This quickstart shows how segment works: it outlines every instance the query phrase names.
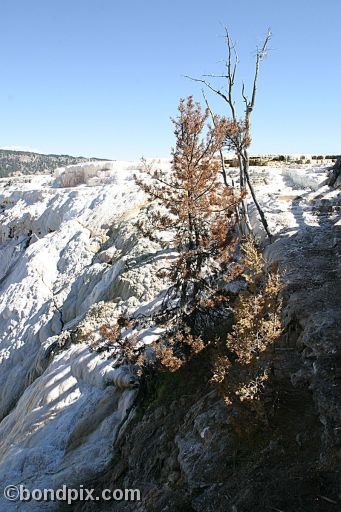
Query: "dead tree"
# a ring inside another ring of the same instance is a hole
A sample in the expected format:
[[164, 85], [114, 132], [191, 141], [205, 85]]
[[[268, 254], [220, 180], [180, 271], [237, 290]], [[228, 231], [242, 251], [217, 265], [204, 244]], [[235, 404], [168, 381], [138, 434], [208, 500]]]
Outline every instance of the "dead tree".
[[[239, 165], [239, 178], [241, 193], [245, 192], [247, 185], [260, 217], [261, 221], [269, 239], [271, 239], [271, 235], [269, 229], [268, 224], [263, 211], [257, 199], [249, 174], [249, 156], [248, 151], [251, 141], [250, 118], [255, 106], [260, 64], [267, 54], [268, 46], [271, 37], [271, 33], [269, 30], [261, 47], [257, 49], [254, 75], [251, 98], [246, 95], [244, 81], [242, 84], [242, 96], [245, 106], [244, 116], [238, 119], [235, 103], [234, 94], [234, 90], [238, 60], [235, 44], [231, 40], [229, 32], [225, 28], [225, 35], [227, 51], [227, 59], [225, 62], [226, 69], [225, 74], [219, 75], [203, 75], [202, 79], [186, 76], [190, 79], [202, 83], [210, 90], [222, 98], [229, 108], [231, 117], [226, 134], [224, 145], [230, 150], [234, 151], [238, 159]], [[225, 89], [215, 87], [207, 78], [224, 79], [226, 83]], [[241, 202], [241, 215], [247, 223], [246, 206]], [[222, 171], [225, 183], [226, 183], [226, 170], [223, 164]]]
[[216, 288], [213, 284], [217, 275], [226, 271], [235, 249], [235, 210], [240, 200], [240, 194], [236, 194], [232, 187], [225, 188], [219, 174], [219, 163], [216, 157], [226, 132], [227, 120], [217, 115], [213, 116], [213, 126], [206, 125], [209, 115], [207, 108], [203, 113], [199, 104], [190, 97], [180, 101], [178, 118], [173, 119], [176, 144], [172, 152], [172, 161], [170, 171], [157, 170], [145, 165], [142, 175], [135, 178], [136, 182], [154, 203], [155, 208], [149, 210], [145, 219], [136, 224], [142, 234], [152, 240], [163, 243], [163, 236], [166, 231], [171, 235], [171, 243], [178, 253], [178, 257], [167, 273], [172, 284], [167, 293], [165, 305], [167, 309], [172, 311], [176, 307], [177, 315], [185, 324], [192, 328], [197, 318], [206, 316], [208, 310], [212, 309], [216, 299]]

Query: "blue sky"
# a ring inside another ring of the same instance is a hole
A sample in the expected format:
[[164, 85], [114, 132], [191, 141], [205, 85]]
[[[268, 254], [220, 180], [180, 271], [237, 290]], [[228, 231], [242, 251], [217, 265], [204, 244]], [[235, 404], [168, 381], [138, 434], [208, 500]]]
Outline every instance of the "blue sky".
[[[341, 85], [341, 41], [340, 37], [341, 1], [336, 0], [44, 0], [2, 0], [0, 41], [1, 61], [0, 100], [0, 147], [22, 147], [48, 152], [121, 159], [139, 158], [144, 156], [167, 156], [174, 141], [170, 116], [175, 115], [179, 98], [192, 94], [201, 101], [201, 86], [185, 79], [184, 75], [199, 76], [204, 73], [218, 73], [225, 55], [224, 26], [228, 27], [238, 46], [240, 75], [248, 84], [252, 75], [255, 49], [270, 26], [273, 33], [270, 55], [262, 64], [256, 108], [253, 119], [253, 140], [251, 153], [340, 153]], [[211, 104], [218, 113], [226, 113], [224, 104], [210, 96]]]

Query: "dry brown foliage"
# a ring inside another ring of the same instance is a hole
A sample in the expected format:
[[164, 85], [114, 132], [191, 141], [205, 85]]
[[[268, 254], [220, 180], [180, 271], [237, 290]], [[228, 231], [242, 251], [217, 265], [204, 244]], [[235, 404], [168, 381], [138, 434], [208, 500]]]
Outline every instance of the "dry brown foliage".
[[282, 287], [279, 273], [275, 270], [268, 270], [265, 261], [250, 238], [243, 246], [245, 270], [243, 276], [248, 284], [247, 289], [240, 293], [234, 307], [234, 312], [236, 321], [231, 334], [226, 338], [229, 347], [243, 363], [249, 363], [253, 357], [263, 351], [277, 339], [281, 332], [280, 316], [281, 302], [279, 295]]
[[136, 364], [140, 358], [143, 347], [139, 346], [137, 334], [131, 332], [132, 322], [129, 320], [122, 317], [118, 319], [116, 324], [112, 326], [105, 324], [100, 327], [101, 340], [94, 343], [91, 345], [92, 350], [99, 352], [107, 352], [109, 357], [117, 359], [115, 365], [128, 364]]
[[140, 369], [141, 373], [155, 372], [155, 370], [162, 371], [168, 371], [173, 372], [177, 370], [186, 363], [192, 359], [192, 357], [202, 351], [206, 346], [201, 337], [192, 335], [183, 331], [175, 330], [173, 332], [169, 331], [165, 331], [163, 335], [149, 346], [149, 353], [143, 350], [138, 355], [134, 362]]
[[242, 262], [244, 268], [242, 274], [247, 284], [246, 289], [240, 293], [234, 305], [234, 313], [235, 321], [232, 331], [227, 337], [225, 349], [229, 351], [230, 357], [218, 351], [213, 363], [213, 373], [211, 381], [218, 384], [222, 387], [226, 402], [231, 403], [237, 401], [247, 403], [256, 413], [258, 417], [266, 417], [261, 399], [262, 393], [271, 374], [272, 357], [268, 353], [282, 334], [280, 318], [282, 303], [280, 296], [282, 285], [280, 276], [277, 270], [269, 268], [252, 239], [248, 239], [243, 246], [244, 255]]
[[121, 317], [114, 326], [110, 326], [106, 324], [100, 327], [101, 339], [91, 345], [92, 350], [99, 352], [107, 352], [108, 356], [115, 359], [115, 366], [119, 366], [122, 364], [131, 364], [136, 366], [137, 372], [140, 376], [143, 372], [157, 370], [175, 371], [192, 358], [196, 354], [203, 350], [205, 346], [204, 342], [200, 336], [194, 336], [188, 333], [176, 329], [165, 331], [163, 335], [157, 340], [148, 346], [152, 351], [153, 355], [146, 353], [144, 345], [138, 342], [138, 333], [132, 330], [137, 326], [133, 320]]
[[243, 119], [237, 120], [229, 119], [226, 125], [226, 130], [224, 140], [224, 144], [230, 151], [234, 151], [238, 156], [242, 153], [244, 149], [249, 147], [251, 143], [251, 137], [250, 132], [249, 121]]
[[224, 186], [220, 172], [220, 163], [215, 154], [220, 150], [227, 130], [228, 122], [225, 118], [214, 116], [212, 125], [208, 125], [209, 110], [202, 112], [200, 106], [190, 97], [180, 101], [178, 118], [172, 120], [177, 144], [172, 151], [172, 164], [170, 173], [145, 166], [143, 177], [135, 177], [137, 183], [145, 192], [150, 199], [156, 202], [158, 208], [148, 210], [146, 221], [140, 222], [138, 226], [143, 235], [155, 241], [162, 241], [162, 233], [167, 232], [172, 235], [172, 244], [179, 254], [175, 263], [169, 268], [169, 277], [172, 284], [167, 296], [167, 303], [176, 303], [179, 311], [188, 318], [201, 309], [202, 301], [210, 298], [212, 274], [216, 275], [229, 262], [234, 251], [236, 218], [235, 213], [240, 197], [232, 188]]
[[204, 349], [205, 345], [200, 336], [196, 337], [189, 334], [185, 334], [180, 332], [177, 332], [163, 340], [162, 337], [154, 347], [156, 358], [156, 363], [162, 367], [162, 368], [172, 372], [178, 370], [181, 366], [187, 362], [196, 354], [200, 352]]

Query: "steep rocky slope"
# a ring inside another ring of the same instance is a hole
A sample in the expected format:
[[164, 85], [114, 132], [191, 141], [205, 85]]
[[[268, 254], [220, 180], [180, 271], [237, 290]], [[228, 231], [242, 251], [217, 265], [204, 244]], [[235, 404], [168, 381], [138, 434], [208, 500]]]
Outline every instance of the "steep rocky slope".
[[[140, 489], [144, 500], [140, 507], [130, 503], [103, 504], [101, 510], [182, 511], [208, 511], [253, 512], [258, 511], [315, 512], [339, 510], [341, 499], [340, 435], [341, 419], [340, 343], [341, 275], [340, 193], [325, 186], [325, 173], [284, 169], [272, 180], [269, 171], [255, 172], [254, 180], [276, 236], [274, 242], [265, 251], [268, 259], [279, 264], [285, 280], [283, 323], [285, 335], [267, 356], [274, 362], [271, 386], [263, 394], [262, 404], [267, 416], [263, 420], [249, 410], [225, 403], [220, 393], [208, 384], [210, 353], [206, 352], [179, 373], [160, 379], [136, 408], [135, 416], [116, 444], [111, 465], [99, 480], [97, 489], [123, 487]], [[96, 505], [82, 503], [77, 510], [94, 510]], [[255, 229], [260, 228], [254, 216]]]
[[[84, 484], [97, 489], [119, 487], [140, 488], [142, 503], [94, 504], [101, 510], [258, 511], [263, 510], [306, 511], [338, 510], [340, 497], [337, 478], [340, 449], [340, 348], [339, 344], [340, 278], [340, 197], [338, 192], [324, 184], [328, 174], [324, 168], [254, 170], [254, 181], [276, 238], [266, 250], [268, 258], [279, 263], [286, 283], [283, 320], [286, 335], [270, 355], [274, 362], [273, 385], [263, 399], [270, 421], [260, 421], [249, 412], [227, 405], [217, 390], [208, 384], [210, 351], [203, 353], [187, 367], [170, 376], [161, 376], [146, 389], [141, 389], [130, 368], [114, 368], [114, 361], [93, 350], [100, 326], [117, 318], [122, 311], [145, 312], [157, 307], [167, 286], [155, 273], [175, 255], [137, 236], [134, 223], [143, 210], [145, 199], [133, 184], [131, 163], [119, 163], [113, 167], [111, 183], [55, 189], [55, 179], [45, 176], [33, 177], [30, 183], [17, 177], [9, 186], [6, 180], [0, 180], [1, 244], [0, 364], [1, 372], [0, 474], [3, 485], [22, 483], [29, 488], [58, 488], [65, 482], [70, 488]], [[59, 503], [11, 503], [0, 497], [0, 510], [68, 510]], [[141, 334], [141, 343], [149, 343], [157, 333], [155, 328]], [[251, 220], [258, 235], [263, 236], [254, 210], [250, 204]], [[92, 509], [91, 505], [80, 502], [78, 510]]]

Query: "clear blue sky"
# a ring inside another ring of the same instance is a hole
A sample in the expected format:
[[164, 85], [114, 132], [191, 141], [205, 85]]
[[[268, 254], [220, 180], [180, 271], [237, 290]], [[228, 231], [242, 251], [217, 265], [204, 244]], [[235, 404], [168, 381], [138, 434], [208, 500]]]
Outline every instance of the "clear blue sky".
[[[175, 114], [179, 98], [191, 94], [200, 101], [201, 87], [182, 76], [219, 72], [225, 51], [223, 35], [225, 24], [237, 43], [240, 61], [239, 74], [247, 83], [251, 76], [255, 48], [270, 26], [273, 33], [270, 56], [262, 64], [256, 109], [253, 119], [253, 137], [252, 152], [328, 153], [341, 152], [340, 122], [341, 118], [341, 41], [340, 34], [341, 0], [64, 0], [2, 0], [0, 41], [1, 63], [0, 98], [0, 147], [17, 146], [49, 152], [122, 159], [138, 158], [142, 156], [167, 156], [174, 141], [169, 117]], [[212, 98], [212, 106], [224, 114], [224, 104]]]

